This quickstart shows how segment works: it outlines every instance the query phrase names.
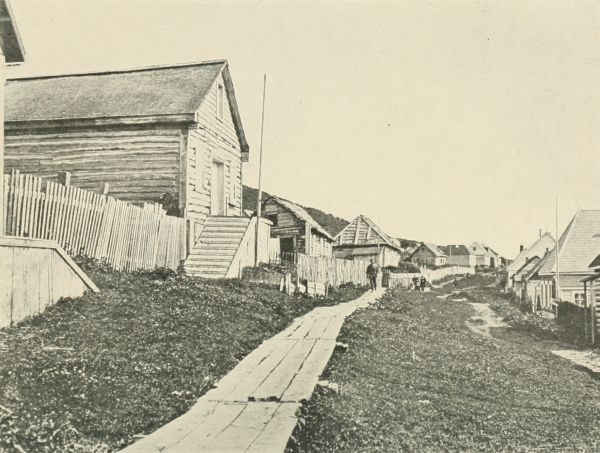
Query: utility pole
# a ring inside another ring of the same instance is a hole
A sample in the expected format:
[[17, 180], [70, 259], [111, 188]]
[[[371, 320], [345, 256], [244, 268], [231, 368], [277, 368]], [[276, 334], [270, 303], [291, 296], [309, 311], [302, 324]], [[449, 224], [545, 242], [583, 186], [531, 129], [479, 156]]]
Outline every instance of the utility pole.
[[560, 285], [559, 278], [560, 274], [559, 251], [559, 247], [558, 224], [558, 196], [556, 196], [555, 209], [555, 220], [556, 242], [555, 250], [556, 282], [556, 299], [560, 299]]
[[261, 213], [262, 183], [262, 170], [263, 148], [264, 124], [265, 108], [266, 86], [266, 74], [264, 74], [263, 85], [262, 115], [261, 122], [260, 146], [259, 155], [258, 184], [257, 193], [256, 221], [255, 260], [255, 266], [258, 266], [259, 262], [259, 233]]

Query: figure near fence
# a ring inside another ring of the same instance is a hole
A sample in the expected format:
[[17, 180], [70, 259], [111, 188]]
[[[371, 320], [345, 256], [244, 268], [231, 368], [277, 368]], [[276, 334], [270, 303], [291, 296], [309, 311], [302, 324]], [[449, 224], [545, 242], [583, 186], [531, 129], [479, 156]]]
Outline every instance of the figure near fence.
[[379, 271], [379, 266], [375, 263], [374, 259], [371, 259], [370, 262], [369, 266], [367, 268], [367, 276], [369, 280], [371, 290], [373, 291], [377, 289], [377, 278]]

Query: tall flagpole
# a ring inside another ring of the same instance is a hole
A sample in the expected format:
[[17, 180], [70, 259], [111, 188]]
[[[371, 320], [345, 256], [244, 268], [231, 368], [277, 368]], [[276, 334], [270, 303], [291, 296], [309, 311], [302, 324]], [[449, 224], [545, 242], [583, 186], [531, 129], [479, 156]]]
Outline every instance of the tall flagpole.
[[258, 266], [259, 262], [259, 231], [261, 214], [262, 182], [262, 170], [263, 148], [264, 124], [265, 108], [266, 86], [266, 74], [264, 74], [263, 87], [262, 115], [261, 122], [260, 148], [259, 153], [259, 159], [258, 182], [257, 195], [256, 218], [255, 262], [255, 266]]
[[555, 251], [556, 271], [556, 298], [560, 300], [560, 285], [559, 278], [560, 274], [559, 257], [559, 246], [558, 225], [558, 196], [556, 196], [555, 209], [555, 219], [556, 241]]

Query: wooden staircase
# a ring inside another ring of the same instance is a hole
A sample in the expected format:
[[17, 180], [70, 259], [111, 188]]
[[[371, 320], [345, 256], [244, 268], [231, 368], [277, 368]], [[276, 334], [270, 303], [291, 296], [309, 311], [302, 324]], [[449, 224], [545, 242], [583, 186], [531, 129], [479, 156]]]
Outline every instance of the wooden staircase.
[[229, 270], [250, 225], [252, 219], [245, 217], [209, 217], [206, 221], [202, 232], [184, 264], [185, 271], [188, 275], [215, 279], [226, 278]]

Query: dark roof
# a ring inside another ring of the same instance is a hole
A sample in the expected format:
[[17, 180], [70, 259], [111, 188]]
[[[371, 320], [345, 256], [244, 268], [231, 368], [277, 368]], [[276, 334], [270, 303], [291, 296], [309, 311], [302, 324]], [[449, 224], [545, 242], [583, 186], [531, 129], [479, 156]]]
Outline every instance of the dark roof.
[[592, 268], [596, 268], [600, 267], [600, 255], [599, 255], [590, 263], [589, 267]]
[[440, 246], [439, 248], [444, 251], [444, 253], [448, 256], [473, 255], [465, 245], [449, 245], [447, 246]]
[[308, 224], [314, 229], [318, 231], [322, 235], [332, 241], [334, 240], [332, 236], [317, 222], [310, 215], [304, 208], [288, 200], [280, 198], [275, 196], [271, 196], [264, 202], [266, 203], [272, 200], [277, 203]]
[[214, 61], [167, 66], [158, 66], [131, 70], [12, 79], [7, 81], [5, 93], [5, 122], [59, 121], [160, 116], [166, 120], [169, 115], [188, 115], [191, 121], [219, 75], [223, 75], [231, 111], [242, 150], [248, 150], [240, 118], [227, 60]]
[[10, 5], [8, 0], [0, 0], [0, 23], [2, 24], [0, 27], [0, 46], [4, 55], [6, 63], [16, 63], [23, 62], [25, 52], [14, 18]]
[[512, 277], [516, 281], [520, 281], [524, 279], [528, 276], [531, 271], [533, 271], [541, 260], [541, 258], [537, 256], [527, 258], [526, 263], [522, 267], [518, 269]]

